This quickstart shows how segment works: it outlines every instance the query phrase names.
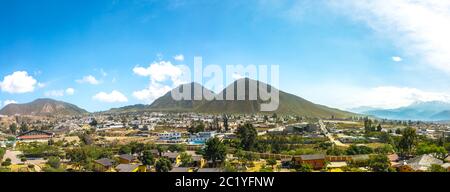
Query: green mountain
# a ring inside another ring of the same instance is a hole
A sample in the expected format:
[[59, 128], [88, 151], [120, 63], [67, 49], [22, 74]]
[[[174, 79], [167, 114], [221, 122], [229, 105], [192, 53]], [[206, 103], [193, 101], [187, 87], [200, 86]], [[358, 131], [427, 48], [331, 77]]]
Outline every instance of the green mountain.
[[68, 103], [60, 101], [49, 99], [38, 99], [32, 102], [23, 104], [10, 104], [6, 106], [0, 110], [0, 114], [12, 116], [13, 115], [22, 115], [45, 116], [60, 116], [67, 115], [69, 116], [86, 114], [89, 113], [85, 110], [80, 108], [75, 105]]
[[[187, 112], [210, 113], [220, 114], [224, 113], [233, 114], [243, 114], [266, 113], [273, 114], [271, 113], [297, 115], [311, 117], [329, 118], [333, 116], [339, 118], [355, 116], [356, 114], [331, 108], [321, 105], [315, 104], [297, 96], [281, 91], [279, 91], [279, 106], [276, 111], [266, 112], [261, 112], [260, 107], [262, 103], [268, 103], [258, 96], [256, 100], [249, 100], [249, 83], [257, 85], [257, 90], [259, 89], [259, 85], [261, 82], [246, 78], [238, 80], [228, 86], [221, 92], [216, 95], [211, 91], [198, 84], [191, 83], [191, 86], [198, 85], [199, 89], [191, 92], [192, 99], [195, 92], [203, 91], [203, 92], [212, 97], [222, 95], [223, 100], [207, 100], [204, 98], [198, 101], [194, 100], [185, 100], [177, 101], [172, 98], [171, 92], [167, 93], [163, 96], [154, 101], [151, 105], [147, 106], [143, 110], [148, 111], [171, 112]], [[238, 82], [246, 84], [245, 94], [246, 96], [244, 100], [237, 100], [237, 91], [234, 92], [234, 100], [225, 100], [227, 92], [230, 92], [233, 87], [235, 91], [237, 89]], [[267, 89], [269, 92], [276, 89], [267, 84]], [[130, 110], [130, 106], [124, 108]], [[182, 87], [178, 87], [182, 92]]]
[[211, 113], [233, 113], [237, 114], [260, 113], [271, 113], [284, 114], [297, 115], [309, 117], [313, 117], [328, 118], [332, 116], [340, 118], [354, 116], [355, 114], [331, 108], [321, 105], [315, 104], [300, 97], [279, 90], [279, 105], [277, 111], [267, 112], [261, 112], [261, 104], [269, 102], [261, 99], [258, 93], [257, 100], [249, 100], [249, 85], [252, 84], [256, 85], [257, 94], [259, 91], [259, 85], [261, 84], [266, 86], [268, 92], [277, 90], [276, 88], [261, 82], [246, 78], [244, 79], [240, 79], [234, 82], [227, 87], [219, 94], [225, 98], [228, 91], [232, 89], [237, 90], [238, 84], [240, 83], [245, 84], [245, 100], [237, 100], [237, 91], [234, 91], [234, 100], [214, 100], [206, 103], [198, 108], [198, 112]]
[[[195, 100], [194, 97], [195, 94], [202, 95], [214, 96], [215, 95], [212, 91], [205, 88], [201, 85], [197, 83], [190, 83], [191, 89], [191, 99], [189, 100], [183, 100], [177, 101], [172, 98], [172, 92], [168, 92], [163, 96], [154, 101], [149, 107], [150, 110], [155, 111], [181, 111], [179, 112], [188, 111], [197, 111], [198, 108], [208, 102], [203, 96], [201, 100]], [[180, 94], [181, 92], [182, 94], [184, 85], [180, 85], [180, 86], [174, 89], [180, 89]]]

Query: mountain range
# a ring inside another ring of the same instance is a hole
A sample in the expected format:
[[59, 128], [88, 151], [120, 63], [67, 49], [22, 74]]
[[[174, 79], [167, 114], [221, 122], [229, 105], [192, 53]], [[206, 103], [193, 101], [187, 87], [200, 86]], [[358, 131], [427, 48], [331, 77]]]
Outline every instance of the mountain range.
[[[368, 110], [364, 111], [358, 111], [354, 109], [350, 111], [375, 116], [379, 118], [391, 119], [400, 120], [407, 120], [430, 121], [446, 121], [450, 120], [450, 103], [443, 102], [439, 101], [431, 101], [429, 102], [417, 102], [407, 106], [394, 109], [376, 109], [372, 108]], [[358, 109], [363, 109], [362, 107]]]
[[[172, 90], [157, 99], [150, 105], [139, 104], [110, 109], [100, 113], [112, 113], [135, 112], [149, 111], [158, 112], [193, 112], [202, 113], [221, 114], [225, 113], [230, 114], [247, 114], [262, 113], [260, 105], [269, 102], [261, 99], [259, 93], [256, 100], [249, 99], [249, 84], [256, 85], [258, 90], [260, 84], [266, 86], [268, 92], [275, 91], [279, 91], [279, 104], [278, 109], [267, 113], [271, 113], [297, 115], [306, 117], [327, 118], [333, 117], [340, 118], [344, 118], [353, 116], [357, 116], [357, 114], [336, 109], [313, 103], [302, 98], [279, 90], [269, 85], [247, 78], [241, 79], [234, 82], [217, 94], [197, 83], [192, 83], [188, 84], [192, 87], [191, 96], [193, 99], [196, 92], [214, 99], [218, 95], [224, 96], [221, 98], [226, 98], [226, 94], [232, 90], [236, 90], [239, 83], [245, 84], [245, 99], [241, 100], [237, 100], [237, 91], [234, 91], [234, 100], [220, 100], [212, 99], [208, 100], [205, 98], [198, 100], [191, 99], [187, 100], [174, 100], [172, 97]], [[78, 115], [87, 114], [87, 111], [72, 104], [67, 103], [50, 99], [38, 99], [30, 103], [20, 104], [9, 104], [0, 110], [0, 114], [5, 115], [33, 115], [38, 116], [61, 115]], [[183, 92], [183, 84], [176, 88]]]
[[[237, 91], [234, 92], [234, 100], [207, 100], [203, 98], [202, 100], [185, 100], [177, 101], [172, 98], [171, 92], [166, 93], [165, 95], [155, 100], [151, 105], [145, 106], [140, 105], [136, 107], [128, 106], [111, 110], [107, 112], [120, 112], [144, 110], [147, 111], [172, 112], [187, 112], [210, 113], [217, 114], [221, 113], [236, 114], [246, 114], [261, 113], [260, 106], [265, 102], [258, 96], [256, 100], [250, 100], [248, 95], [249, 91], [249, 84], [252, 83], [256, 85], [262, 84], [266, 85], [269, 92], [276, 89], [274, 87], [251, 79], [246, 78], [244, 79], [240, 79], [232, 83], [219, 93], [217, 94], [200, 85], [195, 83], [191, 83], [191, 86], [197, 85], [198, 89], [191, 92], [192, 99], [195, 92], [213, 96], [222, 95], [222, 98], [226, 98], [226, 93], [233, 89], [236, 90], [239, 83], [244, 83], [246, 88], [245, 91], [246, 98], [243, 100], [237, 100]], [[288, 114], [310, 117], [329, 118], [333, 116], [339, 118], [343, 118], [352, 116], [356, 116], [356, 114], [328, 107], [321, 105], [315, 104], [300, 97], [279, 90], [279, 106], [277, 110], [269, 113]], [[175, 88], [182, 90], [182, 86]]]
[[7, 115], [11, 116], [16, 115], [23, 115], [44, 116], [66, 116], [64, 115], [70, 116], [87, 114], [88, 112], [85, 110], [80, 108], [75, 105], [68, 103], [60, 101], [49, 99], [38, 99], [32, 102], [21, 104], [10, 104], [1, 109], [0, 112], [1, 115]]

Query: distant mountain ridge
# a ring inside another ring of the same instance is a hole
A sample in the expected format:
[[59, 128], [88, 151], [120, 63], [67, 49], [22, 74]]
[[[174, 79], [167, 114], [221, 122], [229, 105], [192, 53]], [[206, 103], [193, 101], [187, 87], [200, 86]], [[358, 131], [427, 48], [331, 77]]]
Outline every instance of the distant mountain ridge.
[[405, 107], [402, 107], [394, 109], [375, 109], [362, 112], [361, 113], [374, 116], [381, 118], [400, 120], [409, 120], [432, 121], [445, 121], [450, 120], [450, 103], [443, 102], [439, 101], [432, 101], [428, 102], [417, 102]]
[[[250, 82], [259, 85], [261, 82], [246, 78], [235, 81], [218, 94], [226, 98], [226, 93], [232, 89], [237, 90], [236, 87], [239, 81], [245, 83], [246, 91], [245, 89], [246, 96], [245, 100], [236, 100], [237, 92], [235, 91], [234, 96], [235, 100], [213, 100], [209, 101], [204, 99], [198, 101], [186, 100], [177, 101], [172, 98], [171, 92], [166, 93], [165, 95], [157, 99], [150, 105], [146, 106], [143, 110], [148, 111], [171, 112], [191, 112], [221, 114], [221, 113], [236, 114], [243, 114], [264, 113], [260, 109], [261, 104], [266, 103], [258, 96], [257, 100], [251, 100], [248, 98], [249, 86]], [[358, 115], [356, 114], [328, 107], [321, 105], [315, 104], [300, 97], [281, 91], [279, 91], [279, 108], [275, 111], [265, 113], [274, 113], [296, 115], [311, 117], [326, 118], [335, 117], [340, 118], [344, 118]], [[196, 92], [202, 91], [213, 96], [215, 95], [213, 92], [196, 83], [191, 83], [191, 86], [198, 85], [200, 89], [191, 92], [192, 96]], [[268, 84], [267, 88], [269, 92], [276, 89]], [[130, 106], [121, 108], [125, 111], [130, 111]]]
[[60, 116], [58, 115], [66, 116], [64, 115], [70, 116], [87, 114], [88, 112], [86, 110], [82, 109], [75, 105], [68, 103], [51, 99], [38, 99], [29, 103], [19, 104], [10, 104], [6, 106], [0, 110], [0, 114], [5, 115], [13, 116], [14, 115], [22, 115], [45, 116]]

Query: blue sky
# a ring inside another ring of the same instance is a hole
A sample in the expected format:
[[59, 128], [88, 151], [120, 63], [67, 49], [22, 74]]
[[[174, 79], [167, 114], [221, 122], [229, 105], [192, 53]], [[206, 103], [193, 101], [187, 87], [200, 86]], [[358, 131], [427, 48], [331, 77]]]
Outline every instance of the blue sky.
[[[193, 65], [194, 56], [203, 56], [203, 64], [232, 65], [236, 64], [249, 65], [276, 64], [280, 66], [280, 89], [298, 95], [314, 102], [344, 109], [361, 106], [392, 108], [409, 104], [413, 102], [436, 100], [449, 101], [449, 61], [450, 49], [444, 43], [449, 42], [442, 33], [432, 34], [424, 28], [431, 28], [444, 33], [449, 29], [448, 14], [434, 10], [449, 10], [449, 4], [444, 1], [434, 0], [435, 4], [426, 4], [419, 1], [414, 3], [404, 0], [393, 3], [385, 0], [373, 1], [346, 1], [342, 3], [338, 0], [324, 1], [320, 0], [288, 1], [259, 0], [239, 1], [199, 0], [195, 1], [179, 0], [69, 0], [65, 1], [51, 0], [32, 1], [28, 0], [0, 1], [0, 106], [11, 102], [26, 103], [38, 98], [48, 97], [73, 103], [90, 111], [96, 111], [133, 104], [151, 102], [153, 97], [146, 98], [138, 97], [134, 93], [151, 88], [153, 76], [136, 74], [133, 69], [163, 63]], [[418, 22], [413, 13], [419, 11], [436, 22]], [[173, 85], [167, 80], [163, 80], [152, 95]], [[183, 54], [183, 60], [175, 57]]]

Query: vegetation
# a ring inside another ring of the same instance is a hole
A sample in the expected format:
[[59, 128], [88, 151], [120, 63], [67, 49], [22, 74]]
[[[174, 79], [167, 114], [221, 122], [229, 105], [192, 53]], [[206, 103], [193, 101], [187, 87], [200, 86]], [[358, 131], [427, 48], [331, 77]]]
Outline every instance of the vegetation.
[[350, 147], [346, 150], [346, 154], [349, 155], [354, 155], [369, 154], [373, 153], [373, 151], [370, 147], [364, 146], [350, 145]]
[[11, 159], [10, 158], [6, 158], [5, 161], [4, 161], [0, 164], [3, 166], [10, 166], [11, 164]]
[[60, 156], [63, 154], [58, 147], [49, 145], [46, 143], [31, 143], [25, 144], [27, 143], [22, 143], [18, 148], [22, 151], [24, 156], [30, 158], [40, 158], [54, 156]]
[[193, 161], [192, 157], [193, 156], [185, 152], [184, 152], [180, 154], [181, 166], [182, 167], [187, 167], [191, 165]]
[[424, 143], [420, 143], [417, 147], [416, 152], [417, 155], [430, 154], [434, 156], [436, 158], [443, 160], [447, 155], [447, 151], [444, 147], [440, 146], [438, 146], [435, 144]]
[[226, 156], [226, 147], [224, 144], [220, 139], [215, 137], [216, 138], [209, 139], [205, 144], [205, 146], [202, 152], [206, 160], [211, 160], [214, 166], [216, 166], [216, 162], [219, 161], [224, 161]]
[[155, 161], [155, 159], [152, 152], [149, 150], [145, 150], [140, 158], [139, 158], [143, 165], [151, 166], [154, 165]]
[[58, 169], [59, 169], [61, 165], [60, 159], [61, 158], [57, 157], [51, 156], [53, 157], [49, 157], [47, 161], [47, 165], [51, 167], [51, 168]]
[[174, 152], [185, 152], [186, 150], [186, 145], [182, 144], [177, 144], [175, 145], [170, 145], [168, 148], [169, 151]]
[[252, 150], [254, 147], [256, 142], [257, 136], [257, 132], [255, 128], [254, 128], [252, 124], [246, 124], [243, 126], [239, 126], [237, 130], [237, 135], [240, 140], [240, 144], [243, 149], [248, 150]]
[[441, 165], [434, 164], [427, 170], [430, 172], [447, 172], [449, 171], [441, 166]]
[[311, 165], [309, 164], [301, 164], [296, 167], [296, 171], [301, 172], [312, 172], [313, 169]]
[[66, 151], [66, 158], [70, 160], [75, 166], [79, 168], [84, 167], [84, 169], [89, 170], [93, 170], [93, 161], [102, 158], [111, 158], [112, 156], [112, 152], [110, 149], [89, 145], [90, 146], [86, 145], [85, 146], [77, 147]]
[[196, 133], [205, 131], [205, 127], [204, 123], [200, 122], [197, 122], [195, 123], [188, 128], [188, 132], [192, 134], [195, 134]]
[[172, 164], [170, 160], [166, 158], [160, 158], [156, 163], [155, 168], [157, 172], [170, 172], [168, 171], [172, 170]]
[[390, 166], [390, 162], [386, 155], [374, 155], [370, 157], [369, 162], [368, 164], [372, 171], [377, 172], [387, 172], [391, 171]]
[[6, 149], [4, 148], [0, 148], [0, 163], [1, 161], [2, 160], [5, 153], [6, 153]]
[[404, 157], [408, 157], [413, 155], [414, 153], [414, 151], [418, 141], [418, 137], [416, 133], [415, 129], [409, 127], [401, 131], [402, 136], [399, 141], [397, 147], [398, 150], [400, 155]]

